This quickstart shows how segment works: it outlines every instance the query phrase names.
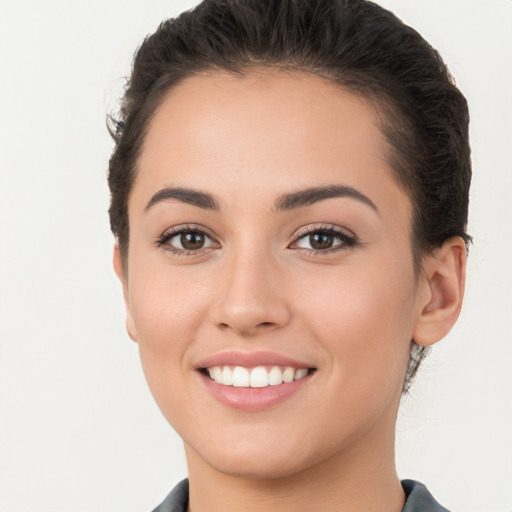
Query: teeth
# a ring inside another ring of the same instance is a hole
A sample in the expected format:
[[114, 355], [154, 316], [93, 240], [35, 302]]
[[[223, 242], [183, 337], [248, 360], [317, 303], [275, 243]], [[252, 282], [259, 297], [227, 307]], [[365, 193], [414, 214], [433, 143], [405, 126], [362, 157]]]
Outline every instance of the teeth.
[[[236, 387], [250, 387], [250, 376], [248, 371], [245, 367], [237, 367], [234, 368], [232, 376], [232, 385]], [[224, 384], [224, 381], [219, 383]]]
[[213, 370], [213, 379], [217, 382], [222, 383], [222, 368], [220, 367], [214, 367]]
[[304, 368], [300, 368], [302, 369], [298, 369], [295, 371], [294, 380], [298, 380], [304, 377], [308, 374], [308, 370]]
[[222, 383], [226, 385], [232, 385], [233, 383], [233, 373], [230, 367], [229, 366], [225, 366], [222, 371]]
[[279, 385], [283, 383], [289, 383], [304, 378], [308, 373], [308, 369], [304, 368], [282, 367], [274, 366], [269, 369], [263, 366], [254, 367], [253, 369], [239, 366], [215, 366], [206, 369], [211, 379], [220, 384], [228, 386], [261, 388], [269, 386]]
[[290, 367], [288, 367], [284, 370], [283, 375], [283, 382], [288, 383], [292, 382], [294, 379], [295, 373], [295, 369]]
[[268, 380], [269, 385], [277, 385], [282, 384], [283, 380], [282, 377], [282, 373], [279, 367], [273, 366], [269, 373]]
[[269, 384], [269, 375], [267, 371], [266, 371], [264, 367], [257, 367], [252, 369], [250, 376], [250, 387], [259, 387], [257, 388], [267, 387]]

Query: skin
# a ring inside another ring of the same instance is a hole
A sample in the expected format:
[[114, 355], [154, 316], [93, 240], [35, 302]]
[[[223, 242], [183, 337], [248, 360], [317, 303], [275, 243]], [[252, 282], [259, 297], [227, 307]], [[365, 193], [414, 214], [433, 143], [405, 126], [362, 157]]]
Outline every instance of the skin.
[[[222, 73], [192, 76], [168, 93], [151, 122], [129, 200], [130, 243], [126, 262], [115, 247], [114, 266], [123, 286], [127, 311], [127, 330], [139, 347], [142, 364], [152, 392], [164, 415], [184, 440], [190, 479], [190, 509], [215, 511], [246, 510], [400, 511], [405, 500], [394, 465], [394, 428], [412, 339], [429, 346], [446, 335], [459, 314], [464, 284], [465, 248], [459, 237], [449, 240], [433, 255], [424, 258], [421, 275], [415, 274], [411, 241], [411, 202], [397, 183], [387, 161], [388, 148], [370, 107], [360, 99], [313, 75], [261, 69], [241, 77]], [[270, 350], [306, 362], [317, 370], [299, 392], [273, 407], [257, 412], [239, 411], [223, 405], [206, 392], [197, 369], [198, 361], [228, 348], [245, 351]], [[368, 198], [376, 208], [355, 197], [333, 197], [287, 210], [276, 208], [280, 197], [306, 188], [346, 185]], [[168, 250], [177, 237], [160, 246], [156, 241], [173, 227], [192, 226], [205, 229], [212, 239], [199, 251], [177, 254]], [[214, 196], [219, 209], [202, 208], [174, 198], [157, 201], [147, 210], [151, 198], [166, 186], [194, 189]], [[335, 236], [331, 240], [338, 250], [312, 252], [306, 232], [328, 226], [350, 233], [356, 244]]]

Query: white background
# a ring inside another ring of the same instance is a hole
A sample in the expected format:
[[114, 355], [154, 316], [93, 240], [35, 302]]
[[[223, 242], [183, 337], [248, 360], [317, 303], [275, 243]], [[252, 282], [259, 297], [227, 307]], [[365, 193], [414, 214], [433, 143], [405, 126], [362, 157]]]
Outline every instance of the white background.
[[[150, 511], [187, 472], [180, 440], [161, 416], [145, 385], [135, 345], [126, 336], [121, 292], [111, 267], [112, 237], [108, 228], [106, 170], [112, 144], [105, 128], [105, 113], [114, 109], [135, 48], [160, 21], [194, 5], [195, 1], [131, 0], [0, 0], [0, 512]], [[400, 477], [423, 480], [440, 502], [455, 512], [512, 512], [512, 122], [512, 0], [381, 0], [441, 51], [471, 107], [474, 177], [471, 201], [470, 230], [476, 241], [471, 251], [466, 303], [457, 327], [434, 350], [400, 412], [397, 457]]]

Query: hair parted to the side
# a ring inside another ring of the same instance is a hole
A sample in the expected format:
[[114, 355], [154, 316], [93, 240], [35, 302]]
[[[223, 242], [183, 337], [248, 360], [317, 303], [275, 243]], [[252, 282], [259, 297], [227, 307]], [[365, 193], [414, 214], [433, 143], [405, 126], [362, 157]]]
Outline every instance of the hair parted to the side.
[[[137, 172], [137, 164], [149, 122], [167, 92], [186, 78], [198, 73], [218, 70], [242, 75], [259, 66], [314, 73], [371, 102], [378, 114], [381, 129], [389, 144], [389, 160], [397, 181], [410, 196], [413, 207], [412, 245], [418, 272], [421, 267], [421, 256], [439, 247], [452, 236], [461, 236], [468, 245], [470, 238], [466, 232], [471, 174], [470, 149], [468, 135], [469, 114], [465, 98], [457, 88], [440, 55], [419, 34], [388, 11], [368, 0], [204, 0], [197, 7], [161, 24], [154, 34], [147, 37], [136, 53], [131, 74], [117, 115], [109, 118], [109, 127], [115, 146], [110, 160], [108, 181], [111, 195], [110, 224], [125, 261], [129, 242], [128, 197]], [[427, 349], [414, 344], [404, 388], [408, 388]]]

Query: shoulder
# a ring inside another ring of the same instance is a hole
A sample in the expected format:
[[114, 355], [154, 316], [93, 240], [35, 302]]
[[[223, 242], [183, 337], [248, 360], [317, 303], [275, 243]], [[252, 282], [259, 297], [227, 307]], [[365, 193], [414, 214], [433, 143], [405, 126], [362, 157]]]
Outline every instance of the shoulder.
[[153, 512], [186, 512], [188, 504], [189, 486], [188, 479], [184, 479], [174, 487], [170, 493], [160, 505], [153, 510]]
[[426, 487], [426, 486], [418, 482], [411, 480], [403, 480], [401, 483], [407, 498], [402, 512], [449, 512], [446, 508], [442, 507], [433, 497]]

